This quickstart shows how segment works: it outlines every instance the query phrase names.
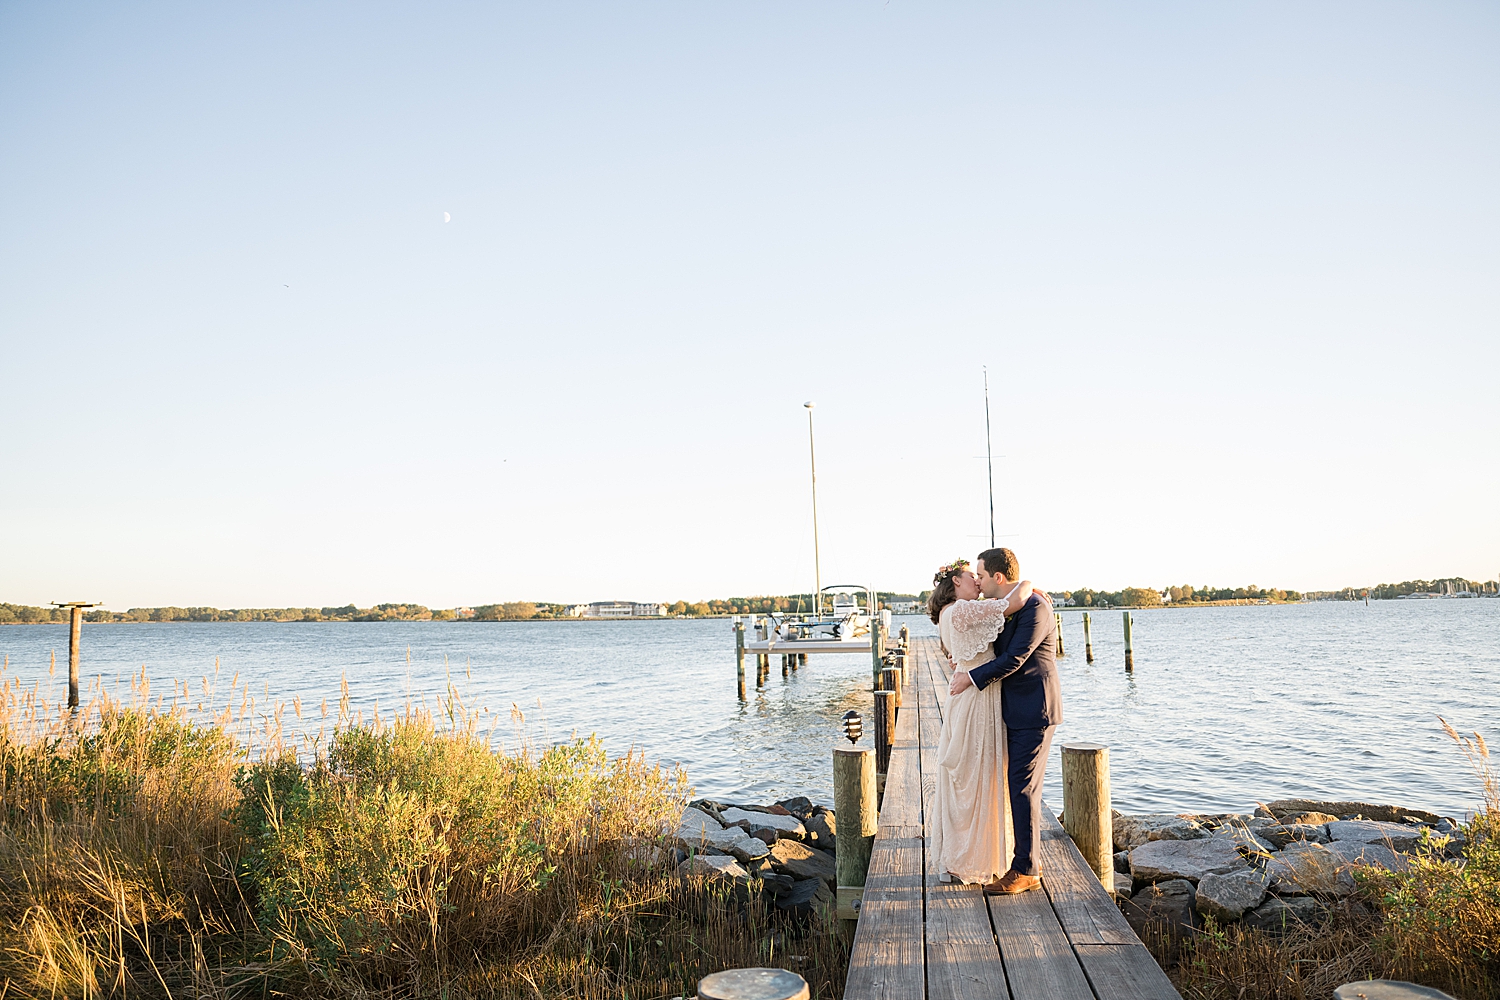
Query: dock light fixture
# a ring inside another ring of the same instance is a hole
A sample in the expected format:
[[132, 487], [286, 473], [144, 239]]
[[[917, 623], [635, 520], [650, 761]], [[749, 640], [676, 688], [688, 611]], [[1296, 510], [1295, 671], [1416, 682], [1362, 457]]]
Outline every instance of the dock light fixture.
[[843, 714], [841, 721], [843, 733], [852, 743], [857, 743], [862, 735], [862, 717], [857, 711], [851, 710]]

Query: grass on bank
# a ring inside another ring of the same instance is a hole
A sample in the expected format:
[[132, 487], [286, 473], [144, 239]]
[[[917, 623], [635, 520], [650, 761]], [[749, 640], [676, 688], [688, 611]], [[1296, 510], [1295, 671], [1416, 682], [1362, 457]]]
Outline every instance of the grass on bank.
[[1160, 936], [1146, 941], [1183, 995], [1191, 1000], [1325, 1000], [1342, 983], [1377, 978], [1405, 980], [1440, 989], [1464, 1000], [1500, 1000], [1500, 789], [1487, 746], [1478, 734], [1465, 738], [1443, 721], [1445, 731], [1466, 756], [1483, 786], [1484, 806], [1463, 828], [1463, 857], [1446, 858], [1440, 850], [1419, 851], [1405, 873], [1365, 867], [1354, 870], [1357, 889], [1353, 895], [1319, 897], [1328, 911], [1320, 924], [1292, 927], [1282, 935], [1208, 921], [1201, 931], [1176, 940]]
[[639, 755], [610, 758], [597, 740], [500, 752], [459, 713], [441, 729], [426, 712], [411, 711], [397, 723], [344, 724], [303, 762], [274, 733], [251, 753], [227, 709], [219, 725], [196, 725], [180, 712], [138, 699], [129, 706], [99, 697], [76, 727], [11, 686], [0, 696], [0, 996], [393, 997], [660, 998], [692, 994], [701, 975], [724, 968], [783, 963], [807, 976], [817, 997], [840, 995], [847, 949], [825, 923], [795, 925], [761, 901], [700, 880], [681, 880], [659, 862], [663, 828], [673, 828], [687, 793], [684, 775], [647, 764]]

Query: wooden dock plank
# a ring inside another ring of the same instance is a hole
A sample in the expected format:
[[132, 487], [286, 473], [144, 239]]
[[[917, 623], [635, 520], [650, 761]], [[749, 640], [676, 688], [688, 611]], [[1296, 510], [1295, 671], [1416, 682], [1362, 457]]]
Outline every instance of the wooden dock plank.
[[989, 909], [1013, 1000], [1095, 1000], [1090, 984], [1047, 896], [1034, 890], [1016, 895], [989, 897]]
[[878, 820], [880, 828], [887, 825], [917, 828], [920, 836], [922, 823], [921, 808], [921, 779], [919, 755], [919, 748], [915, 746], [892, 747], [885, 788]]
[[1010, 1000], [1010, 992], [981, 888], [976, 885], [940, 884], [929, 870], [927, 889], [927, 973], [928, 995], [931, 1000]]
[[923, 1000], [925, 993], [925, 961], [923, 913], [922, 854], [921, 828], [882, 826], [874, 843], [843, 996], [852, 1000]]
[[1138, 942], [1127, 945], [1077, 945], [1075, 949], [1099, 1000], [1181, 1000], [1181, 996], [1144, 946]]
[[1049, 810], [1044, 808], [1040, 860], [1044, 877], [1043, 884], [1063, 927], [1073, 944], [1125, 945], [1141, 943], [1113, 899], [1105, 890], [1063, 828]]

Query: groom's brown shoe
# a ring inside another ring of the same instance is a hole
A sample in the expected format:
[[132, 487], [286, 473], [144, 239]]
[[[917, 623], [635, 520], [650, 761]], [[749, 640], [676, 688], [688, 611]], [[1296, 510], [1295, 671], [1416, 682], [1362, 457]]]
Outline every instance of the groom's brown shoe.
[[984, 885], [983, 890], [986, 896], [1017, 894], [1036, 888], [1041, 885], [1041, 877], [1023, 874], [1011, 869], [1001, 877]]

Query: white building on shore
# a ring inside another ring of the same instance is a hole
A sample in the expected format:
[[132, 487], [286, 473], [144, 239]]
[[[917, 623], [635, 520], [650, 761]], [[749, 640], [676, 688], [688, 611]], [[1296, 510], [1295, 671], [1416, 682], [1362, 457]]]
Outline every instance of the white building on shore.
[[666, 604], [652, 602], [648, 603], [615, 601], [606, 601], [575, 606], [569, 609], [569, 614], [580, 617], [597, 618], [666, 617], [669, 612]]

